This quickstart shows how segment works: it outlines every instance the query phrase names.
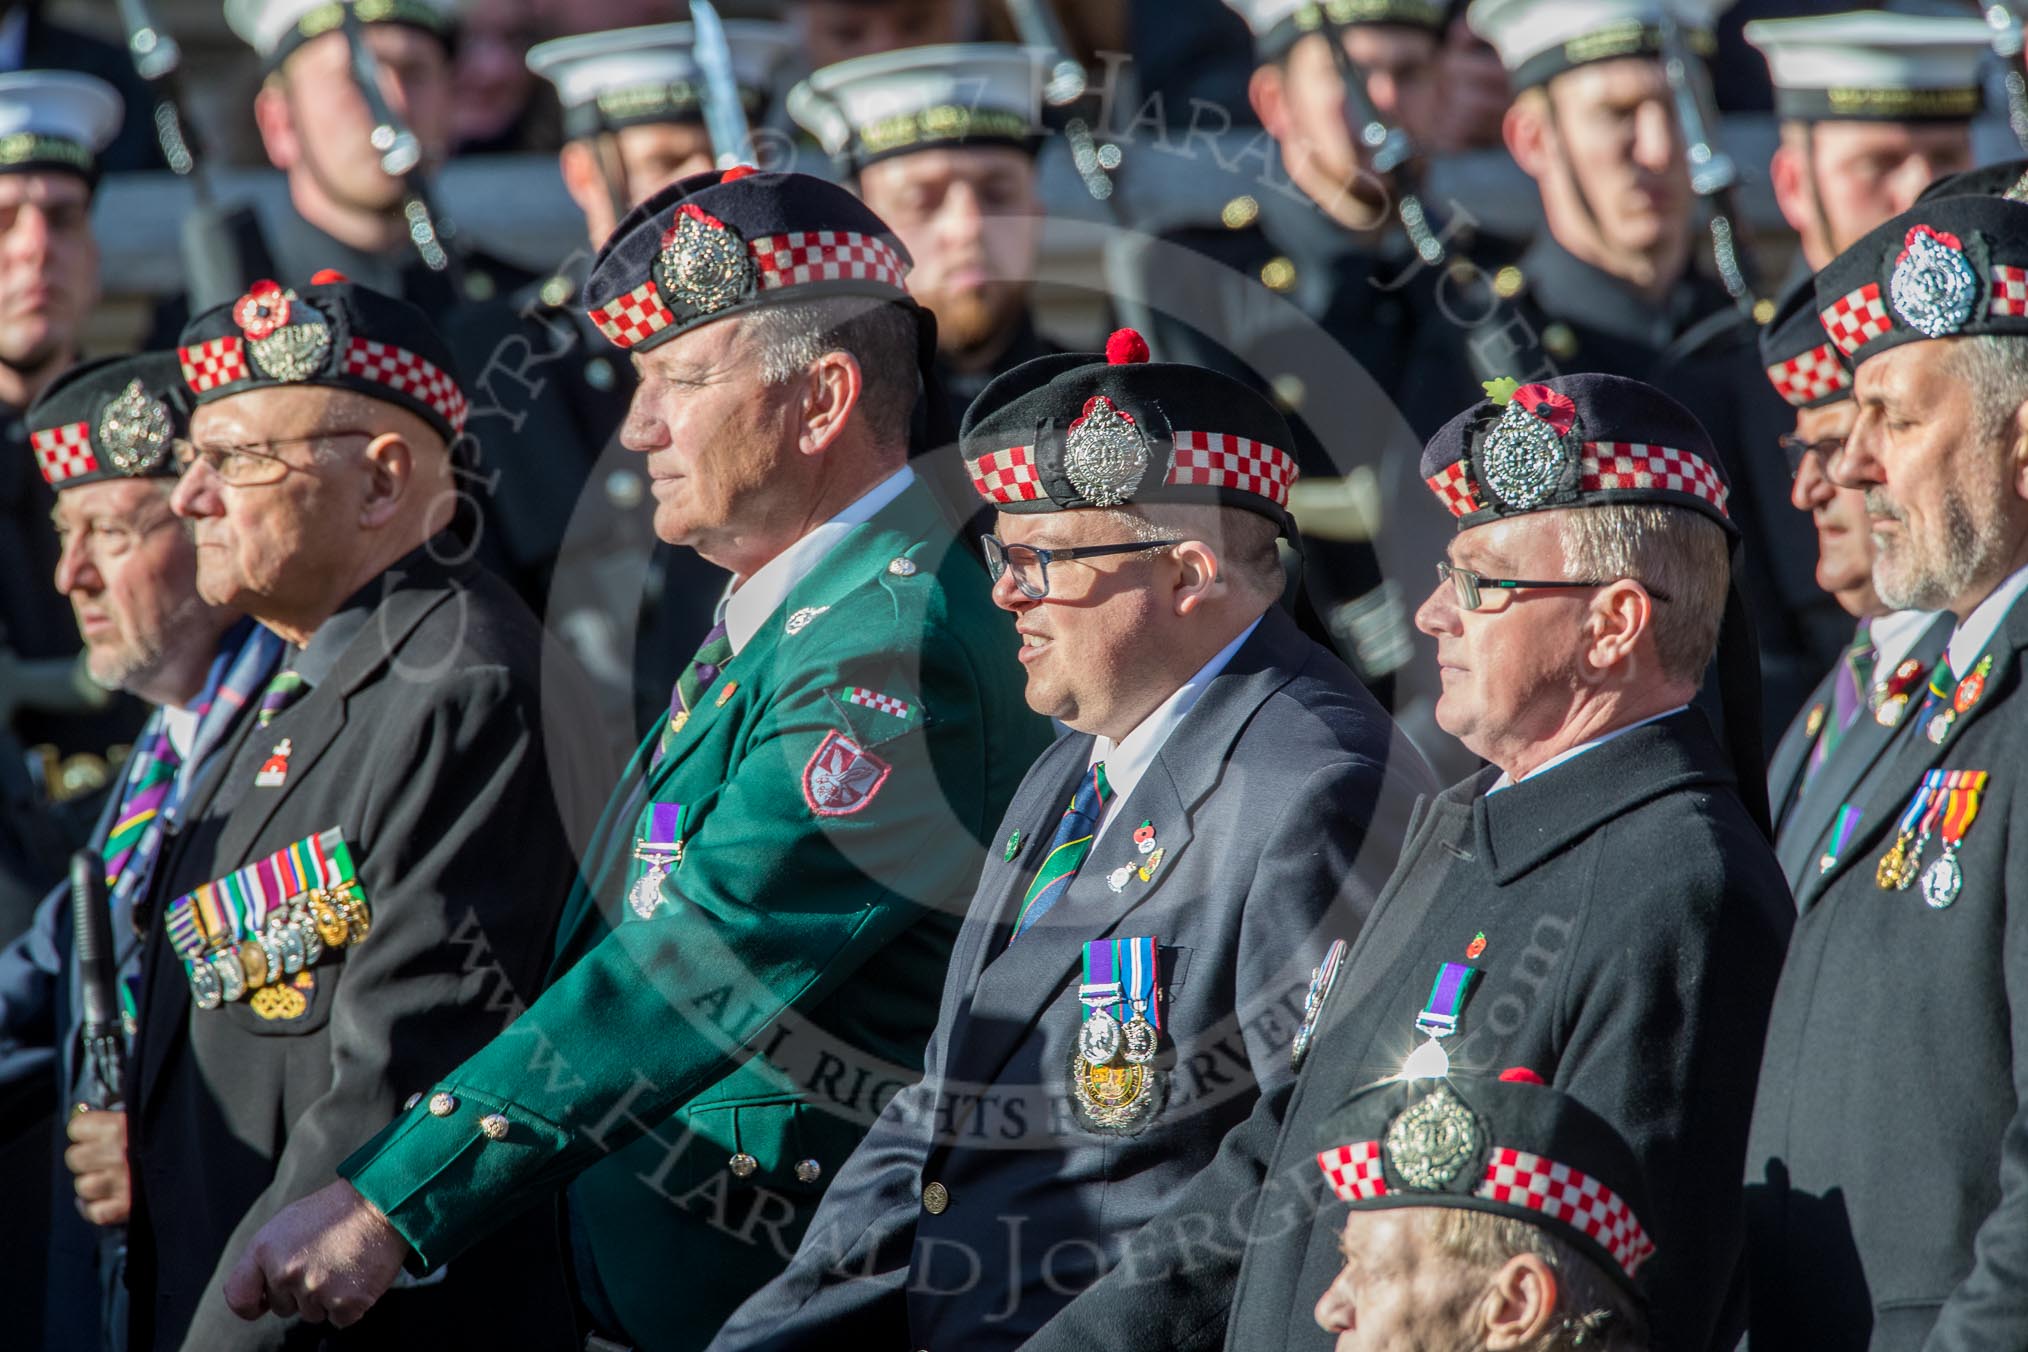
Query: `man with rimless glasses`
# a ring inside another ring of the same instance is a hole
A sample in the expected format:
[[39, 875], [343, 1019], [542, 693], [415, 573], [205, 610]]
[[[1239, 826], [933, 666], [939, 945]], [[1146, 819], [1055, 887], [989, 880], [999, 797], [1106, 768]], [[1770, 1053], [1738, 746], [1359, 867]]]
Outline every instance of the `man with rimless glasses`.
[[1430, 786], [1425, 765], [1348, 668], [1300, 632], [1277, 604], [1284, 584], [1276, 550], [1294, 470], [1285, 420], [1243, 383], [1193, 365], [1150, 363], [1139, 335], [1123, 329], [1098, 353], [1035, 358], [994, 379], [968, 411], [961, 444], [971, 481], [999, 518], [985, 544], [995, 603], [1010, 613], [1029, 705], [1070, 728], [1030, 769], [999, 826], [952, 958], [922, 1081], [898, 1096], [840, 1173], [787, 1272], [747, 1302], [712, 1345], [712, 1352], [837, 1347], [1014, 1349], [1116, 1262], [1136, 1228], [1210, 1160], [1227, 1131], [1294, 1078], [1290, 1053], [1312, 967], [1334, 942], [1356, 934], [1395, 858], [1413, 797]]

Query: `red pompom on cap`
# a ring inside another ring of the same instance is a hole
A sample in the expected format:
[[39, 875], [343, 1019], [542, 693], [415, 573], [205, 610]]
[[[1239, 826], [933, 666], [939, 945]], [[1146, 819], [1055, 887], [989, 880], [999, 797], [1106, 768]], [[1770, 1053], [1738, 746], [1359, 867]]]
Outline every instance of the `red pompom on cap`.
[[1540, 1074], [1527, 1067], [1510, 1067], [1501, 1072], [1498, 1078], [1501, 1082], [1523, 1083], [1545, 1086], [1546, 1082]]
[[335, 269], [326, 268], [320, 270], [313, 274], [309, 284], [319, 286], [343, 283], [348, 280], [345, 274]]
[[1107, 340], [1105, 354], [1109, 364], [1129, 364], [1149, 361], [1150, 350], [1144, 338], [1132, 328], [1120, 328], [1112, 333]]
[[723, 172], [720, 182], [727, 183], [735, 181], [758, 172], [756, 166], [741, 164], [729, 168]]

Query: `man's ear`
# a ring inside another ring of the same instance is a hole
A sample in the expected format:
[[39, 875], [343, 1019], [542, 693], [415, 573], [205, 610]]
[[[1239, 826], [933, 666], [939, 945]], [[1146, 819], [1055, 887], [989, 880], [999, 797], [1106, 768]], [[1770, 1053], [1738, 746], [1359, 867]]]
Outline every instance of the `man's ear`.
[[1286, 77], [1283, 67], [1274, 63], [1263, 63], [1256, 66], [1250, 75], [1247, 88], [1248, 100], [1263, 129], [1279, 144], [1283, 144], [1291, 129], [1287, 109]]
[[300, 161], [301, 149], [283, 78], [277, 73], [266, 80], [256, 95], [254, 106], [255, 123], [269, 161], [275, 168], [287, 172]]
[[566, 141], [558, 155], [559, 170], [567, 192], [582, 214], [589, 218], [611, 210], [610, 194], [603, 173], [591, 148], [583, 140]]
[[1504, 1352], [1536, 1346], [1555, 1325], [1558, 1288], [1556, 1274], [1544, 1259], [1529, 1252], [1512, 1257], [1495, 1273], [1481, 1307], [1483, 1314], [1483, 1346], [1490, 1352]]
[[1770, 181], [1777, 205], [1787, 225], [1800, 236], [1812, 231], [1817, 223], [1816, 209], [1812, 197], [1813, 182], [1800, 147], [1792, 143], [1789, 133], [1785, 131], [1770, 160]]
[[802, 412], [802, 429], [798, 449], [805, 455], [820, 455], [836, 442], [864, 395], [864, 373], [855, 357], [841, 349], [823, 354], [806, 372]]
[[1600, 589], [1588, 613], [1588, 658], [1594, 667], [1604, 671], [1630, 660], [1643, 637], [1651, 633], [1654, 620], [1654, 599], [1638, 583], [1623, 579]]
[[1211, 547], [1201, 540], [1185, 540], [1171, 549], [1177, 568], [1177, 575], [1174, 594], [1175, 611], [1179, 615], [1188, 615], [1224, 592], [1229, 588], [1222, 562]]
[[2028, 500], [2028, 401], [2024, 401], [2015, 411], [2009, 430], [2012, 440], [2010, 451], [2015, 469], [2015, 486], [2017, 495]]
[[365, 476], [366, 492], [360, 507], [360, 525], [367, 529], [383, 528], [394, 520], [404, 500], [415, 488], [415, 450], [399, 432], [387, 432], [377, 436], [367, 444], [362, 456], [361, 466]]
[[1524, 172], [1539, 183], [1551, 173], [1554, 156], [1545, 94], [1539, 88], [1520, 91], [1509, 106], [1502, 118], [1502, 135], [1511, 156]]

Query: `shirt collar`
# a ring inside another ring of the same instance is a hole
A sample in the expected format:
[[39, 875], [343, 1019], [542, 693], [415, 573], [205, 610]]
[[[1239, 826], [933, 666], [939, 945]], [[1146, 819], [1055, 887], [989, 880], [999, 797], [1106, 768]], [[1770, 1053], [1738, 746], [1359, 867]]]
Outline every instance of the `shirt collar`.
[[1490, 795], [1518, 783], [1532, 779], [1587, 752], [1595, 749], [1632, 730], [1683, 712], [1689, 707], [1686, 703], [1644, 719], [1611, 730], [1597, 737], [1572, 747], [1542, 763], [1517, 780], [1503, 772], [1485, 792]]
[[800, 582], [811, 574], [852, 529], [870, 519], [916, 481], [911, 467], [903, 465], [825, 523], [812, 529], [746, 579], [734, 579], [724, 606], [723, 620], [733, 654], [740, 652]]
[[1116, 813], [1115, 809], [1126, 800], [1178, 724], [1196, 704], [1208, 686], [1259, 627], [1258, 617], [1178, 688], [1118, 743], [1096, 735], [1087, 765], [1103, 761], [1112, 795], [1093, 842], [1102, 836]]
[[1905, 659], [1936, 618], [1936, 612], [1901, 610], [1874, 618], [1868, 630], [1876, 651], [1875, 669], [1881, 680]]
[[1946, 651], [1951, 673], [1961, 676], [1969, 673], [2014, 603], [2028, 586], [2028, 568], [2022, 568], [2010, 575], [1968, 614], [1961, 619], [1951, 637]]

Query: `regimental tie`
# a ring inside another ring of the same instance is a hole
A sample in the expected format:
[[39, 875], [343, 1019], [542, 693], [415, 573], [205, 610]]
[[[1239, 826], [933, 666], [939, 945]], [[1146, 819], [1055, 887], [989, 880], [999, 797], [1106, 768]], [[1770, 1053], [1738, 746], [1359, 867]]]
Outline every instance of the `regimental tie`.
[[129, 863], [151, 824], [158, 817], [171, 790], [181, 762], [166, 731], [159, 729], [140, 753], [139, 770], [122, 802], [107, 837], [104, 850], [108, 888], [115, 884]]
[[1862, 620], [1835, 673], [1831, 716], [1812, 749], [1806, 771], [1805, 782], [1814, 777], [1865, 710], [1878, 654], [1870, 634], [1870, 620]]
[[673, 690], [669, 714], [651, 762], [651, 769], [665, 757], [676, 734], [681, 731], [699, 700], [710, 691], [733, 655], [731, 639], [725, 623], [721, 618], [707, 633], [700, 647], [680, 677]]
[[263, 728], [269, 726], [275, 718], [299, 701], [310, 689], [309, 683], [292, 669], [284, 669], [276, 674], [265, 687], [257, 711], [257, 724]]
[[1053, 836], [1050, 849], [1027, 890], [1009, 944], [1037, 922], [1065, 894], [1091, 847], [1106, 804], [1113, 795], [1102, 762], [1094, 763], [1083, 777]]

